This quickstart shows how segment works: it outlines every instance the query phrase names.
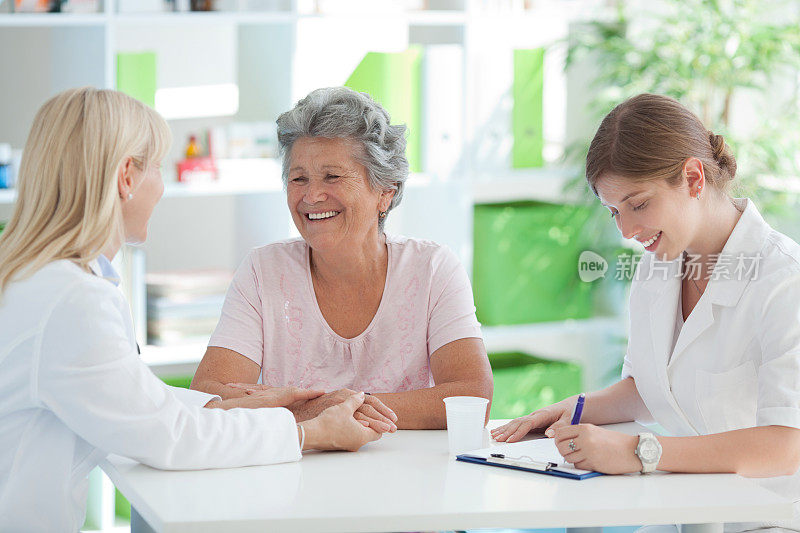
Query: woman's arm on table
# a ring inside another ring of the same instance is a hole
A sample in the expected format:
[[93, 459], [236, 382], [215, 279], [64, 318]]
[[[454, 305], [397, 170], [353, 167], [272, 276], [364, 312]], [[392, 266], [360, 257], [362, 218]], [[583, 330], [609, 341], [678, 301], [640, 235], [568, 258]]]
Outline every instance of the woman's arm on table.
[[[250, 359], [230, 349], [210, 346], [207, 350], [191, 383], [191, 389], [218, 395], [222, 398], [223, 402], [210, 402], [209, 407], [233, 408], [238, 407], [285, 407], [291, 411], [299, 423], [316, 417], [329, 407], [340, 404], [357, 391], [345, 389], [330, 392], [326, 394], [322, 391], [301, 389], [296, 387], [272, 387], [256, 384], [260, 373], [260, 367]], [[375, 431], [384, 432], [397, 430], [394, 421], [397, 417], [376, 398], [367, 396], [356, 412], [356, 419], [364, 422]]]
[[493, 392], [493, 377], [481, 335], [480, 326], [475, 316], [474, 299], [468, 275], [456, 255], [445, 247], [440, 247], [429, 256], [420, 256], [420, 261], [429, 262], [432, 268], [429, 295], [427, 342], [430, 369], [435, 386], [405, 392], [373, 394], [382, 402], [395, 412], [398, 418], [397, 426], [402, 429], [444, 429], [446, 425], [444, 398], [452, 396], [472, 396], [488, 398], [490, 406]]
[[234, 351], [219, 347], [209, 347], [191, 383], [192, 389], [221, 396], [222, 400], [210, 401], [205, 407], [226, 409], [237, 408], [288, 407], [299, 402], [307, 401], [321, 396], [324, 392], [292, 387], [273, 387], [263, 391], [259, 396], [248, 395], [242, 388], [229, 386], [227, 379], [238, 380], [249, 383], [256, 383], [261, 369], [251, 360]]
[[663, 451], [658, 469], [674, 472], [734, 472], [747, 477], [765, 477], [794, 474], [800, 466], [800, 429], [783, 426], [762, 426], [696, 437], [658, 437], [662, 445]]
[[261, 369], [257, 363], [235, 351], [225, 348], [213, 346], [209, 346], [192, 380], [190, 388], [204, 392], [218, 395], [224, 400], [246, 397], [246, 390], [238, 387], [230, 387], [230, 383], [257, 383]]
[[[635, 421], [646, 421], [652, 419], [636, 388], [635, 381], [631, 376], [603, 389], [586, 395], [586, 401], [581, 420], [586, 423], [600, 425]], [[522, 417], [515, 419], [508, 423], [492, 430], [492, 436], [496, 441], [517, 442], [532, 430], [547, 430], [548, 436], [552, 436], [551, 430], [569, 424], [577, 399], [576, 395]]]
[[[375, 430], [384, 432], [398, 429], [442, 429], [446, 427], [446, 418], [443, 398], [451, 396], [480, 396], [491, 400], [493, 391], [493, 379], [483, 343], [481, 338], [464, 338], [446, 344], [432, 354], [430, 360], [431, 371], [436, 385], [431, 388], [395, 393], [371, 393], [356, 415], [359, 420], [364, 420]], [[310, 419], [329, 406], [338, 404], [355, 391], [346, 389], [327, 393], [317, 398], [287, 406], [295, 415], [298, 421]], [[238, 384], [245, 394], [261, 394], [262, 385], [247, 386]]]
[[[749, 477], [768, 477], [794, 474], [800, 467], [800, 428], [773, 425], [755, 427], [707, 435], [687, 437], [657, 437], [662, 447], [662, 454], [656, 469], [664, 471], [688, 473], [735, 473]], [[556, 445], [566, 460], [574, 463], [576, 467], [614, 474], [629, 473], [641, 471], [642, 465], [635, 453], [639, 437], [608, 430], [589, 424], [580, 424], [573, 426], [562, 426], [555, 430]], [[572, 452], [569, 447], [569, 440], [574, 441], [576, 450]]]
[[488, 398], [490, 408], [493, 391], [493, 381], [492, 374], [482, 339], [478, 338], [465, 338], [448, 343], [437, 350], [430, 356], [430, 367], [436, 385], [434, 387], [398, 393], [381, 393], [373, 395], [397, 414], [397, 427], [401, 429], [442, 429], [446, 427], [446, 420], [444, 398], [452, 396], [474, 396]]
[[39, 341], [41, 346], [37, 380], [33, 389], [38, 401], [72, 431], [94, 446], [107, 452], [123, 455], [157, 468], [177, 469], [232, 467], [299, 460], [297, 429], [291, 414], [282, 409], [242, 409], [230, 412], [188, 406], [141, 361], [129, 336], [125, 315], [129, 310], [120, 293], [104, 282], [95, 286], [79, 286], [69, 291], [54, 306]]

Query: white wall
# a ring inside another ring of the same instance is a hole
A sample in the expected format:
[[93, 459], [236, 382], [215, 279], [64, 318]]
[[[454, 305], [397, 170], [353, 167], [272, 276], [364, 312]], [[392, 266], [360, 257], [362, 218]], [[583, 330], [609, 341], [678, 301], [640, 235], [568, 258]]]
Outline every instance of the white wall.
[[105, 82], [103, 66], [104, 33], [102, 28], [23, 28], [1, 27], [0, 33], [0, 93], [4, 102], [0, 119], [0, 142], [9, 142], [17, 150], [23, 147], [36, 112], [47, 99], [67, 88], [89, 85], [103, 87]]

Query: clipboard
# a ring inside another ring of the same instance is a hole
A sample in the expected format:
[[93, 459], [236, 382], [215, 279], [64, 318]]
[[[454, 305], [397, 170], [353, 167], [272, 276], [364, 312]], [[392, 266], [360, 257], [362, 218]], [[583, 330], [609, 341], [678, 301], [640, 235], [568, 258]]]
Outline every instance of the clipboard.
[[552, 439], [543, 438], [515, 443], [498, 445], [488, 448], [480, 449], [456, 456], [456, 460], [477, 464], [511, 469], [577, 480], [581, 480], [604, 475], [599, 472], [579, 469], [565, 462], [563, 458], [558, 452]]

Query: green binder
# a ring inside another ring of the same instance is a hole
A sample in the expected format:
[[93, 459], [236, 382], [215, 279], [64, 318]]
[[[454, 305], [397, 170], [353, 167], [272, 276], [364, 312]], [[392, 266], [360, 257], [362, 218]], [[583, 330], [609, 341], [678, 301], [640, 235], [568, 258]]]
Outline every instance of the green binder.
[[421, 114], [421, 69], [422, 51], [420, 47], [414, 46], [403, 52], [397, 53], [382, 53], [368, 52], [344, 84], [356, 91], [368, 93], [389, 112], [392, 124], [404, 124], [408, 127], [407, 138], [407, 156], [411, 172], [421, 172], [422, 137], [421, 132], [422, 119]]
[[543, 82], [544, 48], [525, 50], [514, 50], [513, 110], [512, 115], [513, 144], [512, 153], [512, 168], [519, 168], [542, 167], [544, 162], [543, 155], [544, 140], [543, 129]]
[[139, 53], [117, 53], [117, 89], [143, 102], [151, 107], [155, 107], [156, 77], [156, 54], [152, 52], [143, 52]]

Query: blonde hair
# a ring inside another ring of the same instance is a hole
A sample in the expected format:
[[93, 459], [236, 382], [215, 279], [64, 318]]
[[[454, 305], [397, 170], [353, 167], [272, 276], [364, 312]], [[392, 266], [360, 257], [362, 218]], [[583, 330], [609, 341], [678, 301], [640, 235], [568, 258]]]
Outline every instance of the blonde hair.
[[120, 92], [86, 87], [64, 91], [47, 101], [37, 112], [25, 146], [19, 172], [17, 199], [11, 219], [0, 237], [0, 294], [12, 280], [30, 275], [52, 261], [68, 258], [88, 271], [88, 264], [113, 242], [124, 237], [117, 177], [122, 166], [129, 157], [137, 168], [144, 170], [150, 163], [158, 163], [165, 156], [171, 142], [170, 130], [163, 118], [144, 104]]
[[736, 161], [723, 137], [707, 130], [698, 117], [674, 99], [664, 96], [652, 94], [641, 94], [627, 100], [616, 107], [603, 119], [590, 145], [586, 161], [586, 179], [597, 196], [596, 184], [598, 180], [608, 173], [634, 181], [649, 181], [663, 179], [672, 185], [680, 183], [684, 163], [692, 156], [702, 161], [706, 182], [727, 195], [736, 172]]

